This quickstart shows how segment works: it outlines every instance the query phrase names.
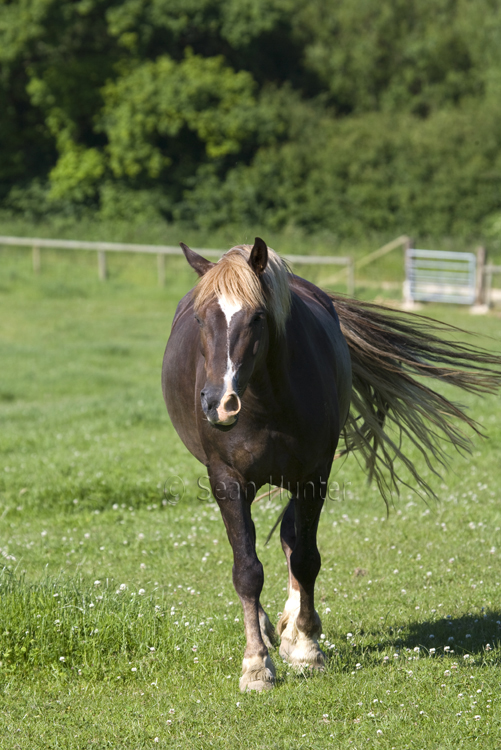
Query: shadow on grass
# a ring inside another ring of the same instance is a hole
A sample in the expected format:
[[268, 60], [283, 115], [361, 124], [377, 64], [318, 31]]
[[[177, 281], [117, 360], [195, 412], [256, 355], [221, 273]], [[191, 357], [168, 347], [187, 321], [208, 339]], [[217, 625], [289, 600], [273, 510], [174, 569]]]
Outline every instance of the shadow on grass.
[[469, 613], [461, 617], [446, 617], [432, 621], [427, 621], [419, 623], [411, 623], [405, 630], [399, 642], [403, 647], [413, 649], [417, 647], [429, 650], [434, 647], [436, 652], [453, 653], [458, 657], [462, 657], [467, 654], [476, 655], [483, 655], [501, 663], [501, 653], [498, 648], [495, 655], [493, 651], [499, 644], [501, 636], [501, 610], [487, 610], [483, 608], [477, 613]]
[[[339, 650], [327, 652], [327, 664], [336, 669], [336, 661], [344, 672], [360, 668], [361, 663], [376, 665], [393, 660], [387, 653], [392, 651], [403, 659], [430, 657], [435, 659], [443, 657], [477, 667], [488, 665], [501, 665], [501, 610], [488, 610], [483, 608], [476, 613], [469, 613], [459, 617], [447, 616], [422, 622], [414, 622], [402, 627], [386, 627], [378, 631], [365, 632], [361, 630], [353, 636], [353, 640], [346, 643]], [[360, 635], [364, 641], [359, 642]]]

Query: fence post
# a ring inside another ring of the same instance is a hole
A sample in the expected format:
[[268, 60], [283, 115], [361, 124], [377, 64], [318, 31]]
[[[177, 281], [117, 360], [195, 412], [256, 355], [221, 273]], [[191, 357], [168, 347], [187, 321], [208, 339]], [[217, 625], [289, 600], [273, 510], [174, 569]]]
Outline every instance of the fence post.
[[414, 242], [409, 236], [404, 243], [404, 258], [405, 276], [405, 280], [403, 283], [403, 299], [404, 305], [411, 307], [413, 304], [413, 300], [411, 290], [411, 276], [410, 271], [411, 265], [409, 251], [412, 249]]
[[476, 256], [477, 260], [476, 265], [476, 278], [475, 305], [481, 305], [485, 303], [484, 272], [486, 257], [486, 251], [484, 246], [480, 246], [476, 248]]
[[33, 246], [32, 251], [32, 256], [33, 270], [35, 274], [39, 274], [41, 270], [41, 258], [40, 247], [36, 246]]
[[492, 302], [491, 298], [492, 294], [492, 269], [491, 265], [487, 265], [484, 269], [485, 277], [485, 302], [488, 308], [490, 308]]
[[159, 253], [157, 256], [158, 283], [160, 287], [165, 287], [165, 255]]
[[97, 251], [98, 259], [98, 271], [100, 281], [105, 281], [107, 277], [106, 255], [105, 251], [99, 250]]

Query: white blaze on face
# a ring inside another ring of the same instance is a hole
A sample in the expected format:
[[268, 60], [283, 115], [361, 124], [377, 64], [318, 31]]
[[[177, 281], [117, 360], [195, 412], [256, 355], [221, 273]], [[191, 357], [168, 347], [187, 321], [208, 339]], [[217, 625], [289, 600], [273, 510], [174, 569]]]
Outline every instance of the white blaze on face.
[[224, 297], [219, 297], [218, 302], [221, 309], [225, 316], [227, 324], [227, 365], [224, 380], [224, 394], [228, 394], [233, 392], [233, 379], [235, 375], [235, 368], [230, 356], [230, 324], [233, 316], [242, 309], [242, 305], [231, 301]]
[[243, 308], [240, 304], [233, 302], [222, 296], [223, 297], [218, 297], [218, 303], [226, 318], [228, 327], [229, 328], [230, 323], [232, 316]]

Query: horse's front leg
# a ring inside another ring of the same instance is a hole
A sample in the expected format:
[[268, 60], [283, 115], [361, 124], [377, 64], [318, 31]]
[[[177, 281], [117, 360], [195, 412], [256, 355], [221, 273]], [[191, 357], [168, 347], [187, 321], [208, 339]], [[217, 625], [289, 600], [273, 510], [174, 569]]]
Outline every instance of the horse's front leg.
[[259, 691], [273, 687], [275, 679], [275, 669], [263, 637], [263, 632], [269, 644], [266, 632], [269, 623], [259, 601], [264, 581], [263, 567], [257, 556], [255, 548], [255, 529], [249, 508], [256, 492], [236, 477], [229, 474], [225, 466], [223, 469], [209, 471], [212, 490], [220, 509], [233, 552], [233, 583], [243, 608], [246, 643], [240, 685], [241, 691], [252, 690]]
[[316, 540], [318, 522], [324, 499], [323, 485], [319, 482], [309, 482], [299, 489], [296, 497], [292, 497], [281, 524], [281, 541], [288, 565], [289, 576], [288, 585], [288, 599], [276, 629], [281, 637], [280, 656], [295, 666], [307, 666], [321, 670], [324, 664], [324, 654], [319, 645], [319, 638], [321, 634], [321, 622], [314, 605], [314, 588], [321, 562]]

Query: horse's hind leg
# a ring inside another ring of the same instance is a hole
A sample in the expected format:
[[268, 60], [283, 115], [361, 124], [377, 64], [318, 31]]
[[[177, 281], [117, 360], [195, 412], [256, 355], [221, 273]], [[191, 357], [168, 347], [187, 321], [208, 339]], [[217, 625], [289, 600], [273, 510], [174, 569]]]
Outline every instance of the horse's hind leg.
[[321, 633], [321, 624], [319, 616], [314, 607], [314, 591], [315, 581], [320, 569], [320, 556], [316, 542], [316, 535], [319, 517], [323, 502], [319, 486], [315, 485], [309, 487], [309, 491], [291, 499], [281, 524], [281, 536], [282, 546], [287, 560], [289, 576], [288, 583], [288, 598], [282, 615], [276, 628], [281, 638], [280, 655], [291, 664], [297, 666], [309, 666], [320, 670], [324, 663], [324, 655], [319, 645], [318, 640]]
[[261, 634], [263, 641], [268, 649], [270, 649], [277, 645], [278, 641], [276, 631], [267, 614], [260, 604], [259, 607], [259, 619]]
[[[275, 680], [275, 668], [269, 655], [266, 640], [271, 645], [266, 623], [267, 617], [261, 607], [259, 602], [264, 580], [263, 567], [257, 556], [255, 548], [255, 530], [250, 511], [250, 504], [253, 498], [248, 499], [243, 491], [242, 484], [226, 475], [223, 480], [219, 474], [216, 480], [211, 471], [211, 482], [214, 495], [219, 505], [233, 553], [233, 583], [243, 608], [246, 643], [240, 685], [241, 691], [254, 690], [259, 691], [273, 687]], [[264, 629], [265, 640], [261, 628], [261, 622]]]

